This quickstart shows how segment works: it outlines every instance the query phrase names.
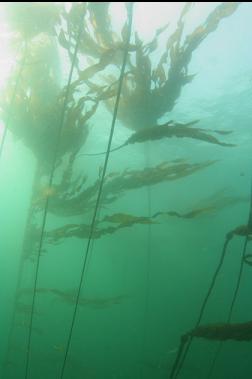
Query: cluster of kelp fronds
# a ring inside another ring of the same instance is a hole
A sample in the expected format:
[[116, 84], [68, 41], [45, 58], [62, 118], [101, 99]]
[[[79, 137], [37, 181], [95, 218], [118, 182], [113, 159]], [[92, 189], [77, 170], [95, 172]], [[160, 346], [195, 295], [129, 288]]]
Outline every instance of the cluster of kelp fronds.
[[[205, 199], [202, 203], [201, 207], [191, 209], [190, 211], [184, 212], [179, 212], [174, 210], [164, 211], [159, 211], [150, 216], [140, 216], [124, 213], [115, 213], [105, 216], [99, 220], [97, 222], [92, 234], [92, 238], [97, 239], [105, 235], [113, 234], [122, 229], [131, 227], [135, 225], [144, 225], [159, 224], [163, 222], [164, 216], [175, 217], [181, 219], [193, 219], [205, 215], [212, 214], [228, 206], [234, 205], [241, 202], [247, 202], [248, 198], [239, 196], [229, 195], [225, 192], [218, 191], [212, 197]], [[46, 232], [46, 238], [48, 243], [53, 244], [58, 244], [66, 238], [70, 238], [73, 237], [83, 239], [89, 239], [91, 231], [90, 225], [82, 224], [68, 224], [50, 231]], [[243, 227], [239, 227], [229, 233], [243, 235], [247, 232], [248, 234], [247, 228]], [[248, 255], [247, 259], [250, 263], [250, 258]]]
[[[136, 130], [156, 124], [158, 119], [167, 112], [172, 110], [183, 86], [192, 81], [195, 75], [188, 73], [188, 68], [193, 52], [208, 35], [216, 29], [222, 19], [229, 16], [236, 10], [240, 3], [236, 2], [221, 3], [212, 11], [203, 24], [198, 26], [191, 34], [183, 36], [186, 18], [194, 3], [188, 2], [183, 8], [175, 31], [171, 33], [167, 40], [166, 48], [155, 67], [151, 60], [151, 54], [156, 52], [158, 48], [158, 39], [161, 34], [167, 31], [169, 24], [157, 30], [153, 40], [145, 44], [135, 32], [135, 41], [130, 47], [130, 57], [128, 61], [128, 70], [126, 74], [118, 116], [125, 126]], [[121, 36], [112, 30], [109, 9], [109, 3], [101, 3], [97, 5], [87, 2], [86, 9], [86, 20], [90, 22], [85, 28], [81, 52], [89, 57], [89, 61], [95, 62], [84, 70], [79, 69], [79, 77], [72, 86], [76, 88], [85, 83], [89, 88], [89, 94], [100, 100], [104, 100], [109, 110], [113, 110], [114, 98], [118, 84], [118, 79], [111, 72], [102, 74], [103, 84], [91, 81], [90, 79], [109, 65], [113, 63], [116, 67], [120, 65], [120, 59], [125, 43], [125, 24], [121, 30]], [[71, 44], [71, 40], [76, 34], [75, 22], [81, 4], [75, 4], [69, 13], [65, 12], [63, 16], [67, 26], [66, 30], [61, 29], [59, 39], [60, 45], [69, 51]]]
[[180, 212], [172, 210], [164, 211], [160, 211], [154, 214], [153, 217], [167, 216], [188, 219], [190, 219], [205, 215], [214, 214], [219, 211], [227, 207], [235, 205], [239, 203], [245, 203], [249, 201], [249, 196], [239, 196], [229, 193], [228, 189], [224, 187], [224, 189], [216, 191], [213, 195], [207, 197], [198, 202], [189, 210], [185, 212]]
[[[58, 69], [56, 62], [59, 64], [57, 54], [54, 48], [52, 41], [42, 34], [38, 37], [28, 43], [24, 52], [25, 56], [10, 81], [1, 99], [1, 117], [6, 122], [8, 127], [17, 138], [22, 140], [25, 145], [32, 151], [37, 160], [41, 170], [48, 174], [57, 146], [57, 164], [61, 165], [61, 158], [66, 154], [75, 155], [84, 144], [88, 134], [88, 121], [95, 112], [99, 103], [88, 98], [77, 98], [73, 96], [68, 96], [67, 104], [64, 104], [64, 96], [65, 90], [60, 87], [60, 79], [58, 73]], [[59, 131], [62, 125], [62, 116], [64, 106], [64, 124], [60, 134], [60, 141], [58, 140], [59, 136]], [[19, 85], [15, 87], [15, 82], [18, 80]], [[48, 62], [48, 55], [50, 55], [51, 62]], [[11, 117], [9, 117], [10, 106], [11, 108]], [[15, 97], [13, 97], [13, 91], [15, 91]]]
[[[128, 69], [124, 86], [122, 92], [122, 97], [118, 115], [119, 119], [128, 127], [136, 130], [140, 128], [156, 125], [158, 119], [167, 112], [172, 110], [183, 86], [192, 81], [195, 75], [188, 73], [188, 68], [193, 52], [208, 35], [216, 29], [222, 19], [229, 16], [236, 10], [240, 3], [236, 2], [221, 3], [212, 11], [203, 24], [198, 26], [191, 34], [184, 36], [185, 19], [194, 4], [190, 2], [185, 4], [178, 21], [176, 30], [168, 37], [165, 50], [159, 60], [158, 64], [154, 66], [151, 60], [151, 54], [157, 52], [159, 36], [169, 28], [168, 24], [158, 30], [152, 41], [145, 43], [140, 39], [137, 33], [135, 33], [135, 41], [130, 47], [131, 54], [128, 63]], [[79, 70], [79, 78], [75, 82], [76, 87], [84, 83], [90, 87], [90, 93], [98, 99], [104, 99], [109, 110], [112, 110], [116, 88], [119, 80], [111, 73], [103, 74], [102, 78], [107, 85], [91, 82], [90, 78], [100, 71], [105, 69], [108, 64], [121, 65], [117, 55], [121, 56], [125, 41], [125, 25], [121, 31], [121, 36], [117, 35], [110, 27], [109, 3], [103, 4], [99, 3], [98, 7], [88, 2], [86, 10], [86, 16], [90, 23], [92, 34], [88, 32], [88, 28], [85, 29], [85, 36], [82, 48], [82, 52], [98, 62], [83, 70]], [[74, 29], [73, 25], [80, 6], [76, 4], [69, 14], [65, 14], [65, 18], [70, 30]], [[69, 44], [63, 30], [59, 40], [64, 48], [69, 49]]]
[[[100, 227], [94, 227], [92, 230], [92, 238], [97, 239], [105, 235], [115, 234], [114, 233], [121, 229], [130, 227], [137, 224], [145, 224], [143, 225], [152, 224], [158, 223], [147, 217], [142, 217], [130, 215], [122, 214], [117, 214], [110, 216], [112, 220], [118, 217], [118, 222], [111, 222], [117, 224], [116, 226]], [[68, 224], [51, 231], [46, 232], [45, 237], [48, 243], [53, 244], [59, 243], [67, 238], [73, 237], [75, 238], [86, 239], [90, 238], [91, 234], [91, 229], [90, 225], [82, 224]]]
[[[10, 77], [2, 97], [1, 106], [2, 117], [7, 123], [8, 128], [32, 150], [37, 159], [37, 181], [32, 198], [32, 207], [39, 213], [48, 199], [48, 211], [58, 216], [70, 217], [88, 213], [93, 210], [101, 180], [101, 171], [91, 185], [85, 172], [77, 178], [74, 171], [75, 158], [87, 139], [89, 121], [96, 112], [100, 102], [104, 102], [111, 111], [118, 88], [119, 68], [121, 64], [126, 39], [127, 23], [126, 19], [119, 35], [113, 30], [110, 13], [111, 3], [72, 3], [69, 11], [61, 4], [23, 3], [19, 5], [8, 4], [8, 17], [15, 41], [19, 47], [19, 66]], [[157, 53], [159, 37], [170, 29], [168, 24], [156, 31], [153, 40], [145, 44], [136, 33], [132, 37], [121, 96], [118, 116], [124, 125], [136, 131], [118, 149], [124, 146], [175, 137], [193, 139], [232, 148], [233, 144], [220, 141], [211, 133], [224, 135], [232, 132], [226, 130], [206, 129], [194, 126], [198, 120], [183, 123], [172, 121], [157, 126], [158, 119], [172, 109], [184, 85], [192, 80], [195, 75], [188, 74], [188, 66], [193, 52], [208, 35], [216, 29], [222, 19], [232, 14], [237, 8], [239, 3], [228, 2], [219, 4], [210, 14], [205, 22], [188, 35], [184, 35], [186, 18], [192, 9], [194, 3], [186, 3], [181, 12], [176, 28], [168, 37], [165, 49], [155, 68], [150, 55]], [[105, 178], [102, 195], [102, 207], [106, 207], [129, 191], [164, 182], [176, 180], [190, 175], [215, 163], [211, 160], [197, 163], [189, 163], [184, 160], [177, 160], [142, 169], [126, 169], [120, 173], [110, 173]], [[78, 24], [82, 29], [74, 69], [74, 78], [67, 88], [62, 80], [60, 50], [64, 48], [71, 63], [78, 38]], [[60, 238], [72, 236], [87, 238], [90, 232], [90, 225], [67, 224], [49, 233], [51, 242]], [[38, 245], [40, 231], [36, 216], [27, 230], [27, 235], [24, 242], [23, 257], [33, 260], [33, 253]], [[210, 204], [184, 212], [175, 210], [159, 211], [148, 223], [156, 222], [157, 217], [164, 214], [169, 216], [188, 219], [213, 211], [215, 206]], [[141, 223], [141, 217], [133, 216], [125, 222], [120, 222], [116, 225], [96, 226], [93, 234], [94, 238], [113, 233], [122, 228]], [[62, 175], [61, 180], [51, 186], [45, 186], [41, 189], [40, 177], [49, 175], [56, 151], [57, 155], [57, 166]], [[117, 73], [117, 77], [111, 75], [111, 68]], [[79, 23], [81, 12], [84, 19]]]
[[[104, 100], [111, 112], [119, 80], [104, 69], [110, 65], [118, 72], [125, 44], [126, 22], [122, 28], [120, 37], [112, 28], [110, 13], [111, 3], [73, 3], [68, 11], [60, 4], [21, 3], [21, 5], [8, 5], [9, 20], [17, 43], [21, 48], [23, 57], [20, 61], [20, 68], [11, 76], [1, 100], [2, 117], [6, 122], [11, 107], [12, 116], [7, 127], [33, 151], [41, 166], [50, 166], [56, 145], [58, 145], [58, 164], [64, 154], [76, 154], [84, 144], [88, 133], [88, 121], [96, 112], [99, 103]], [[198, 139], [226, 146], [234, 146], [220, 142], [203, 129], [187, 128], [191, 124], [167, 123], [162, 127], [156, 125], [159, 118], [172, 109], [184, 85], [192, 80], [194, 75], [188, 75], [187, 69], [192, 53], [209, 34], [216, 29], [220, 21], [234, 12], [240, 3], [229, 2], [218, 5], [210, 14], [204, 23], [196, 28], [190, 35], [183, 36], [186, 17], [194, 3], [187, 3], [182, 10], [176, 29], [168, 38], [165, 50], [156, 68], [151, 61], [150, 54], [155, 53], [158, 47], [158, 37], [167, 30], [168, 24], [159, 29], [151, 42], [143, 43], [136, 33], [134, 42], [130, 47], [130, 51], [121, 98], [118, 116], [126, 126], [135, 130], [149, 128], [141, 135], [133, 135], [125, 144], [174, 136]], [[82, 36], [75, 65], [75, 78], [68, 89], [68, 98], [65, 107], [64, 126], [62, 130], [60, 141], [56, 141], [58, 137], [66, 90], [62, 82], [60, 66], [60, 47], [68, 52], [70, 61], [73, 57], [73, 51], [78, 39], [78, 28], [81, 12], [84, 12], [82, 27]], [[103, 70], [102, 80], [94, 75]], [[90, 82], [92, 77], [96, 78], [96, 82]], [[14, 86], [18, 75], [18, 86]], [[16, 97], [11, 96], [15, 89]], [[98, 59], [96, 63], [91, 63]]]
[[[199, 140], [213, 144], [229, 147], [234, 147], [236, 145], [219, 141], [217, 138], [209, 134], [209, 132], [220, 134], [229, 134], [233, 131], [216, 130], [197, 128], [190, 127], [200, 121], [196, 120], [188, 123], [181, 123], [170, 121], [164, 124], [151, 127], [147, 127], [138, 131], [134, 133], [121, 145], [111, 150], [111, 152], [119, 150], [125, 146], [137, 143], [142, 143], [150, 141], [160, 140], [166, 138], [170, 138], [174, 137], [179, 138], [188, 138], [192, 139]], [[107, 153], [105, 152], [101, 153], [85, 153], [80, 155], [99, 155]]]
[[[178, 159], [176, 160], [163, 162], [155, 166], [136, 170], [130, 169], [126, 169], [120, 173], [113, 172], [107, 175], [105, 178], [102, 196], [102, 202], [104, 206], [117, 200], [128, 191], [140, 188], [146, 186], [155, 185], [167, 181], [174, 181], [193, 174], [212, 165], [217, 162], [215, 160], [196, 163], [190, 163], [185, 160]], [[78, 215], [86, 213], [93, 209], [96, 199], [97, 193], [100, 183], [100, 174], [95, 182], [88, 186], [86, 185], [87, 177], [81, 177], [71, 180], [71, 173], [74, 175], [70, 167], [68, 171], [64, 173], [61, 183], [50, 188], [45, 187], [38, 196], [34, 200], [36, 206], [43, 205], [46, 197], [50, 197], [50, 201], [47, 209], [52, 213], [62, 216]]]

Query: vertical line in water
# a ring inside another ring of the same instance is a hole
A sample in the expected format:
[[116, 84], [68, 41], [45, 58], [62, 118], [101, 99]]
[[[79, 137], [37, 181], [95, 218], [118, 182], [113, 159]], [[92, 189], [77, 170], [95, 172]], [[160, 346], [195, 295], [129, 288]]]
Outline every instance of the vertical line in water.
[[[147, 252], [146, 269], [146, 286], [145, 299], [143, 323], [144, 326], [142, 344], [142, 357], [144, 361], [146, 351], [148, 327], [149, 301], [150, 303], [150, 275], [151, 265], [150, 267], [151, 259], [151, 255], [152, 231], [151, 224], [148, 224], [147, 237], [147, 249], [146, 254]], [[151, 188], [148, 184], [146, 188], [147, 200], [147, 217], [151, 217], [152, 212], [151, 195]], [[150, 150], [150, 145], [148, 142], [144, 144], [145, 160], [145, 164], [147, 168], [149, 168], [151, 159]], [[142, 364], [140, 375], [141, 379], [145, 378], [144, 377], [144, 367]]]
[[[232, 318], [233, 310], [238, 294], [241, 282], [243, 270], [244, 268], [244, 260], [246, 253], [248, 241], [248, 236], [246, 236], [242, 252], [241, 258], [240, 267], [238, 275], [237, 282], [234, 293], [231, 303], [230, 309], [228, 314], [227, 323], [230, 323]], [[217, 360], [222, 351], [223, 345], [223, 341], [221, 341], [218, 346], [213, 358], [207, 378], [207, 379], [211, 378], [215, 368]], [[248, 220], [247, 224], [248, 228], [252, 229], [252, 182], [251, 180], [250, 200], [250, 204]]]
[[[49, 178], [48, 186], [51, 187], [53, 182], [54, 174], [56, 169], [56, 165], [61, 135], [64, 124], [67, 105], [73, 73], [79, 47], [80, 40], [82, 31], [82, 24], [84, 20], [85, 12], [85, 4], [83, 4], [83, 12], [80, 13], [79, 29], [74, 52], [70, 70], [68, 78], [68, 82], [66, 88], [66, 92], [65, 96], [58, 128], [56, 138], [56, 146], [53, 157], [52, 162], [52, 167]], [[29, 323], [28, 339], [27, 346], [27, 351], [25, 365], [25, 379], [28, 379], [28, 374], [30, 361], [31, 343], [32, 330], [34, 317], [34, 313], [36, 294], [40, 264], [41, 252], [42, 247], [44, 238], [44, 234], [47, 218], [49, 198], [47, 197], [42, 218], [41, 234], [40, 235], [37, 260], [35, 270], [35, 275], [33, 291], [32, 297], [31, 312]]]
[[[21, 259], [18, 271], [17, 278], [16, 293], [14, 307], [14, 311], [11, 319], [8, 337], [8, 342], [6, 356], [6, 360], [7, 362], [9, 356], [10, 350], [10, 346], [13, 334], [14, 334], [14, 325], [16, 318], [15, 306], [18, 301], [18, 290], [20, 286], [22, 280], [22, 276], [24, 267], [24, 254], [21, 254]], [[22, 249], [22, 253], [24, 253], [25, 249], [25, 245], [26, 237], [27, 236], [29, 231], [29, 227], [31, 220], [34, 216], [35, 211], [30, 202], [30, 205], [27, 216], [25, 229], [24, 234]], [[36, 170], [33, 181], [32, 189], [32, 194], [34, 193], [34, 189], [36, 184], [39, 173], [39, 170]]]
[[[219, 262], [212, 278], [212, 280], [209, 287], [202, 304], [198, 318], [194, 328], [198, 327], [201, 321], [205, 311], [207, 304], [216, 282], [219, 273], [223, 264], [229, 242], [232, 237], [233, 236], [227, 235], [222, 250], [221, 256]], [[176, 359], [173, 367], [171, 372], [170, 379], [176, 379], [178, 376], [183, 366], [193, 340], [193, 338], [191, 335], [188, 342], [183, 355], [180, 362]]]
[[80, 277], [78, 290], [76, 297], [76, 302], [75, 304], [68, 338], [60, 376], [61, 379], [64, 377], [65, 368], [72, 338], [72, 335], [77, 313], [78, 305], [79, 300], [83, 281], [86, 270], [86, 266], [89, 255], [96, 219], [100, 204], [103, 187], [104, 182], [107, 169], [110, 151], [112, 141], [113, 137], [119, 104], [123, 81], [127, 60], [128, 55], [132, 24], [133, 12], [133, 2], [128, 3], [128, 32], [126, 42], [126, 46], [124, 52], [123, 61], [120, 74], [119, 81], [118, 89], [116, 98], [109, 139], [100, 182], [100, 186], [98, 190], [98, 193], [94, 211], [90, 228], [90, 232], [89, 237], [85, 251], [83, 264]]

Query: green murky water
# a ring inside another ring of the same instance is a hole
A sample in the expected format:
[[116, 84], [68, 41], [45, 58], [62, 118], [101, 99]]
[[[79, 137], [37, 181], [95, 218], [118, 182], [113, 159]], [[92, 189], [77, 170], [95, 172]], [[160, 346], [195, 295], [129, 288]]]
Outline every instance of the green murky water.
[[[0, 378], [5, 379], [138, 379], [169, 378], [179, 349], [180, 337], [194, 328], [204, 299], [219, 261], [227, 233], [247, 223], [250, 207], [252, 98], [251, 3], [133, 3], [103, 3], [11, 3], [0, 7], [1, 122], [0, 189], [0, 299], [1, 303], [0, 324]], [[231, 316], [230, 309], [238, 279], [244, 242], [248, 241], [245, 254], [250, 254], [250, 227], [241, 235], [234, 234], [228, 245], [227, 253], [201, 320], [213, 339], [194, 338], [181, 368], [173, 378], [249, 379], [252, 374], [250, 340], [226, 340], [216, 356], [227, 322], [244, 324], [252, 319], [251, 291], [251, 266], [244, 261], [241, 280]], [[110, 153], [108, 144], [113, 117], [115, 121], [111, 149], [121, 148]], [[213, 334], [213, 325], [225, 323], [221, 332]]]

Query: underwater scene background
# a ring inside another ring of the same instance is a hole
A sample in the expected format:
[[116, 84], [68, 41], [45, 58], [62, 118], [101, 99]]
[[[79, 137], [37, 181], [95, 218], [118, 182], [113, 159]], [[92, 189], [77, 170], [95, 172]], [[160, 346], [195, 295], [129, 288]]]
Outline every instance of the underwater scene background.
[[251, 254], [252, 223], [251, 198], [252, 51], [251, 3], [230, 2], [224, 3], [108, 3], [44, 3], [2, 3], [0, 10], [0, 77], [1, 138], [0, 153], [0, 298], [1, 302], [0, 325], [0, 379], [130, 379], [176, 378], [248, 379], [252, 377], [251, 353], [252, 349]]

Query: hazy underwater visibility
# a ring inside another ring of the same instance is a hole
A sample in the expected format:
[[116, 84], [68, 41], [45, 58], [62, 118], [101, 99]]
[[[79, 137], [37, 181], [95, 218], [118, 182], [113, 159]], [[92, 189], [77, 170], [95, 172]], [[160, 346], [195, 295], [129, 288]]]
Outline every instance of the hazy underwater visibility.
[[234, 2], [125, 2], [11, 2], [0, 4], [0, 303], [0, 379], [252, 379], [252, 374], [252, 242], [252, 3]]

